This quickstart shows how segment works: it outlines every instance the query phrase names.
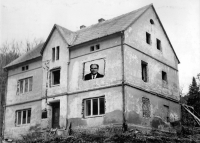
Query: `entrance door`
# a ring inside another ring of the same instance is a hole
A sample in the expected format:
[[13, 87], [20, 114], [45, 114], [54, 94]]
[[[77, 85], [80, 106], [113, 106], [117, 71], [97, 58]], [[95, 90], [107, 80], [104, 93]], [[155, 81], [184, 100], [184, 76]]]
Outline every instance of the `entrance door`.
[[52, 128], [59, 128], [59, 123], [60, 109], [60, 102], [55, 102], [57, 103], [52, 103]]

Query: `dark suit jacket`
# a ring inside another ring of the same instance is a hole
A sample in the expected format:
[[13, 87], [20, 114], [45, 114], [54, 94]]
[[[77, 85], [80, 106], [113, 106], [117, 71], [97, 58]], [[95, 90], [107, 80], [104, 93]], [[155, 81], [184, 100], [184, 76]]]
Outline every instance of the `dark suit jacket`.
[[[85, 77], [85, 80], [91, 80], [92, 78], [92, 74], [90, 72], [89, 74], [85, 75], [84, 79]], [[104, 75], [97, 73], [97, 74], [96, 78], [100, 78], [104, 77]]]

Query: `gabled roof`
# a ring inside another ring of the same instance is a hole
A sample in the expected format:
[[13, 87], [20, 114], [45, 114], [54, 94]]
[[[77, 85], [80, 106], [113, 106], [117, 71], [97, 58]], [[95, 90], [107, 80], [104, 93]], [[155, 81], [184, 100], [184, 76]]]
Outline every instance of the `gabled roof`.
[[34, 48], [29, 51], [23, 55], [19, 57], [4, 67], [5, 68], [11, 67], [12, 66], [17, 65], [21, 63], [23, 63], [30, 60], [40, 57], [41, 57], [41, 53], [40, 52], [42, 48], [44, 43], [42, 43], [38, 45]]
[[178, 58], [167, 35], [161, 22], [153, 6], [153, 4], [151, 4], [131, 12], [114, 18], [109, 20], [104, 21], [88, 27], [79, 30], [74, 32], [67, 29], [56, 24], [53, 27], [46, 41], [43, 46], [39, 45], [41, 46], [36, 47], [35, 52], [33, 50], [30, 57], [29, 53], [28, 53], [20, 57], [5, 67], [9, 67], [34, 58], [35, 57], [41, 56], [40, 53], [43, 54], [43, 52], [55, 29], [57, 29], [60, 35], [67, 45], [71, 48], [74, 46], [100, 38], [110, 35], [120, 32], [124, 31], [130, 26], [139, 18], [150, 8], [152, 7], [161, 25], [166, 36], [179, 63], [180, 63]]

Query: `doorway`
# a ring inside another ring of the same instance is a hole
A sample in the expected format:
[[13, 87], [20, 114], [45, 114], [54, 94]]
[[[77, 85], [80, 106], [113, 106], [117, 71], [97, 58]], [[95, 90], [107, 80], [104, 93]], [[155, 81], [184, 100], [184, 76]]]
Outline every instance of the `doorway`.
[[60, 110], [60, 102], [54, 102], [56, 103], [51, 103], [52, 109], [52, 128], [59, 128], [60, 127], [59, 124]]

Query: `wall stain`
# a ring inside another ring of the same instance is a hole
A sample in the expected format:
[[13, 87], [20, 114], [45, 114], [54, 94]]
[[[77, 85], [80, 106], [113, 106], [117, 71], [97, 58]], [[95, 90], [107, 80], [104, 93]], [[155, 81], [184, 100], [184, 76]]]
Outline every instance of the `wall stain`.
[[67, 121], [70, 123], [71, 121], [72, 125], [71, 123], [72, 127], [79, 126], [87, 126], [87, 124], [86, 120], [84, 120], [81, 118], [71, 118]]
[[127, 122], [130, 123], [137, 124], [141, 124], [142, 120], [139, 115], [139, 114], [134, 111], [131, 111], [127, 113]]
[[162, 129], [170, 127], [170, 124], [165, 123], [162, 119], [161, 117], [156, 117], [158, 116], [154, 117], [152, 121], [151, 122], [151, 126], [154, 128], [158, 129]]
[[104, 117], [103, 124], [118, 123], [122, 123], [123, 120], [122, 115], [123, 115], [121, 110], [114, 110], [114, 111], [107, 113], [106, 113]]

